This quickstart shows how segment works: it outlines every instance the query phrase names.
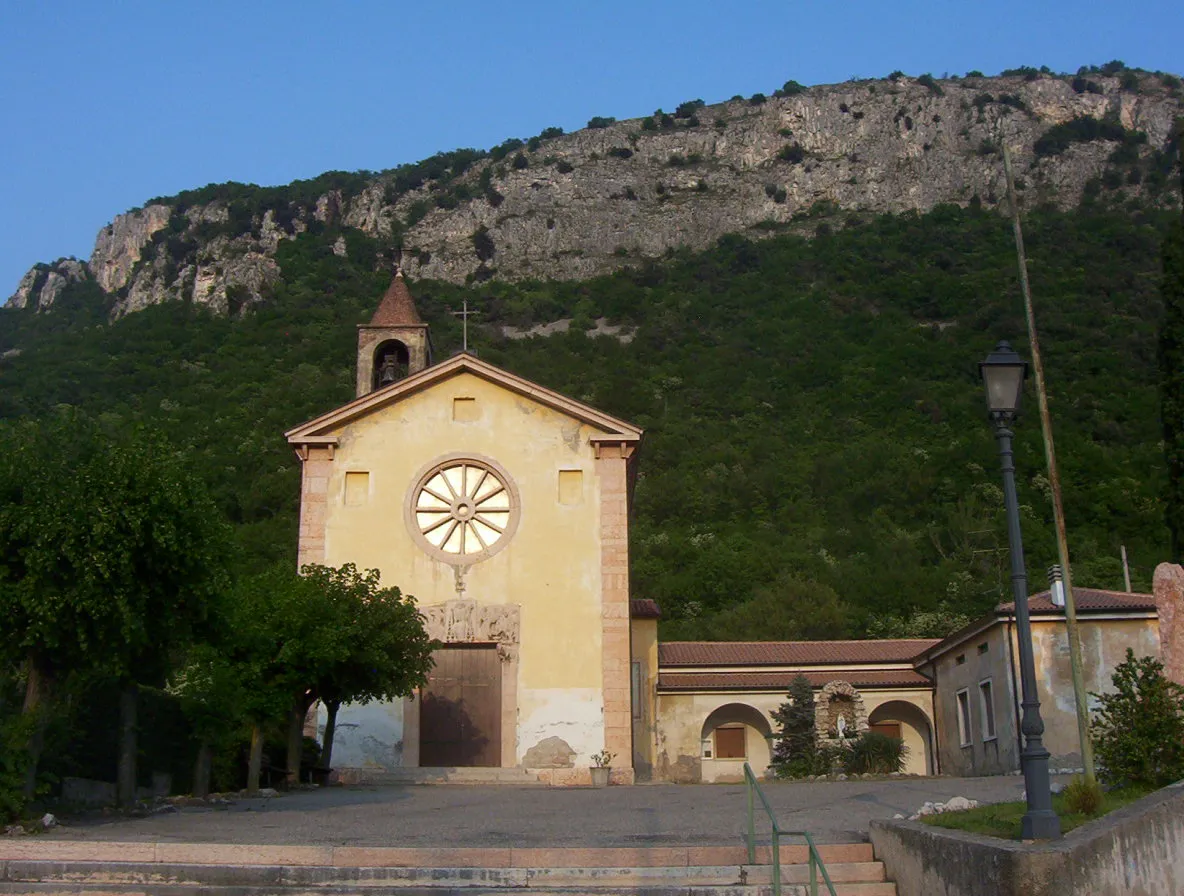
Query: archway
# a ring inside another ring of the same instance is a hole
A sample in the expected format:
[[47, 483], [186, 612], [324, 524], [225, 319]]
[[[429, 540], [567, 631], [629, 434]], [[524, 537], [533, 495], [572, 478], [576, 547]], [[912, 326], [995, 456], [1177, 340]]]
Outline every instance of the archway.
[[930, 720], [923, 710], [911, 703], [901, 700], [891, 700], [876, 706], [868, 716], [869, 729], [901, 738], [908, 751], [906, 755], [903, 771], [910, 774], [929, 775], [934, 773], [932, 727]]
[[707, 782], [738, 781], [743, 780], [743, 763], [748, 762], [756, 774], [761, 775], [770, 762], [772, 730], [769, 721], [761, 711], [747, 704], [729, 703], [716, 708], [706, 717], [701, 728], [702, 760], [702, 781]]
[[382, 342], [374, 349], [372, 371], [372, 391], [408, 376], [410, 362], [410, 353], [408, 347], [403, 343], [397, 340], [387, 340]]

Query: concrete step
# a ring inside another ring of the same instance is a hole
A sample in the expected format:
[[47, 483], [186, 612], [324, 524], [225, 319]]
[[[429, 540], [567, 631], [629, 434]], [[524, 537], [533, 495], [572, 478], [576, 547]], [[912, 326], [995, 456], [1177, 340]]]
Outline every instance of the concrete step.
[[458, 785], [509, 785], [543, 787], [549, 782], [541, 781], [538, 773], [524, 768], [456, 767], [410, 767], [390, 769], [342, 769], [334, 772], [334, 780], [347, 785], [369, 785], [380, 786], [416, 784], [429, 785], [453, 784]]
[[[0, 863], [0, 895], [17, 896], [51, 893], [134, 896], [185, 896], [196, 893], [217, 896], [280, 894], [287, 895], [365, 893], [369, 896], [416, 896], [420, 894], [504, 894], [506, 890], [529, 889], [552, 896], [570, 896], [581, 893], [609, 896], [763, 896], [771, 894], [772, 870], [770, 866], [498, 868], [364, 867], [243, 865], [184, 865], [161, 863], [16, 861]], [[830, 864], [827, 868], [840, 896], [895, 896], [895, 885], [884, 881], [884, 868], [880, 862]], [[810, 874], [806, 865], [793, 864], [782, 867], [783, 894], [804, 893]]]

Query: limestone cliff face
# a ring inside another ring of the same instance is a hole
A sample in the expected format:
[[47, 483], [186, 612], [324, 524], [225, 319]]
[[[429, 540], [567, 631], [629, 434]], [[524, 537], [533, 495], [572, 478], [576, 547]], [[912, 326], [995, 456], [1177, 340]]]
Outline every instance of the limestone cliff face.
[[24, 308], [29, 306], [40, 309], [50, 309], [69, 282], [80, 282], [90, 276], [85, 263], [71, 258], [65, 258], [48, 265], [43, 264], [35, 266], [23, 276], [16, 292], [8, 300], [7, 307]]
[[[1138, 151], [1144, 158], [1166, 146], [1182, 104], [1180, 91], [1145, 73], [1135, 89], [1123, 89], [1118, 79], [1092, 76], [1092, 90], [1078, 93], [1066, 77], [965, 78], [928, 84], [906, 78], [822, 86], [762, 103], [739, 99], [697, 109], [694, 118], [631, 120], [546, 140], [497, 161], [482, 159], [460, 176], [399, 193], [392, 173], [380, 174], [352, 192], [328, 190], [311, 201], [261, 200], [253, 205], [223, 199], [192, 206], [160, 202], [118, 217], [98, 235], [94, 253], [75, 273], [42, 265], [27, 274], [8, 305], [48, 308], [71, 277], [92, 276], [113, 298], [116, 317], [162, 301], [189, 300], [229, 314], [262, 299], [282, 274], [274, 257], [279, 244], [315, 226], [353, 228], [384, 240], [400, 230], [409, 274], [460, 282], [470, 278], [586, 278], [680, 248], [705, 248], [731, 232], [756, 237], [812, 216], [834, 217], [840, 225], [847, 212], [925, 211], [942, 202], [997, 204], [1006, 193], [997, 141], [1005, 139], [1013, 154], [1022, 201], [1076, 205], [1090, 181], [1105, 173], [1118, 142], [1103, 139], [1071, 143], [1064, 152], [1038, 154], [1033, 147], [1049, 128], [1084, 116], [1147, 134]], [[343, 255], [346, 242], [338, 240], [332, 249]], [[485, 246], [478, 258], [477, 232]]]

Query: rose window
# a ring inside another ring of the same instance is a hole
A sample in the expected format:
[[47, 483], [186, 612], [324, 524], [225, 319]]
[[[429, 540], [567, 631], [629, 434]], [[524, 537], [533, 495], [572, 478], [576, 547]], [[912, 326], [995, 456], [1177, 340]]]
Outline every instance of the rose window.
[[409, 496], [408, 521], [412, 532], [425, 550], [438, 558], [454, 563], [468, 564], [484, 559], [505, 545], [517, 524], [518, 504], [516, 492], [508, 475], [490, 461], [463, 458], [448, 461], [432, 468], [421, 477]]

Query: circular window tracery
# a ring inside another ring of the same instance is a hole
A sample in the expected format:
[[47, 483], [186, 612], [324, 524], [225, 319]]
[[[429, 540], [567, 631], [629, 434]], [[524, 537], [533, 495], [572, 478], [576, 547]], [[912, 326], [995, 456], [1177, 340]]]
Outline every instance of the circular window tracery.
[[456, 456], [433, 465], [419, 476], [408, 495], [406, 514], [408, 527], [422, 548], [431, 555], [454, 565], [468, 565], [487, 558], [505, 546], [517, 526], [519, 510], [517, 491], [511, 478], [499, 465], [488, 459]]

